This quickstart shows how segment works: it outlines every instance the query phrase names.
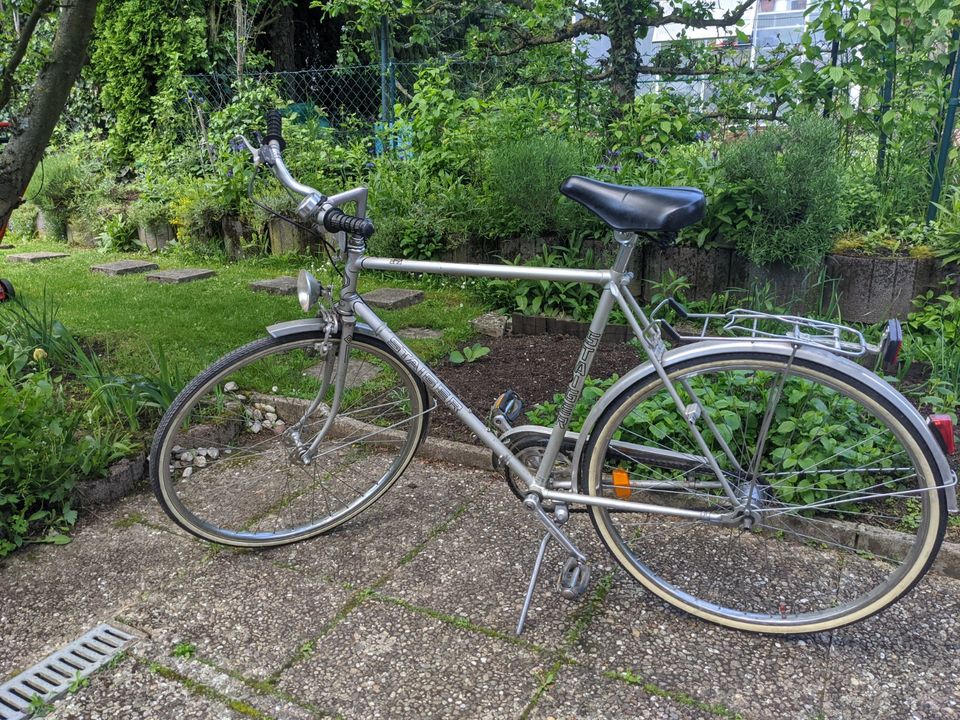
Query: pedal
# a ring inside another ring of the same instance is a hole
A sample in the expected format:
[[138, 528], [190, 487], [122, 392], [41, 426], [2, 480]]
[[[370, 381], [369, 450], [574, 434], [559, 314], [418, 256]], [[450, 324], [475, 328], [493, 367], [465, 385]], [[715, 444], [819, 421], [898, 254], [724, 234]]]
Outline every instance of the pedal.
[[523, 413], [523, 402], [514, 390], [507, 390], [499, 396], [492, 406], [489, 417], [490, 423], [502, 432], [510, 430]]
[[585, 595], [590, 579], [590, 566], [583, 562], [578, 561], [576, 557], [571, 556], [565, 561], [558, 578], [558, 589], [562, 597], [568, 600], [573, 600]]

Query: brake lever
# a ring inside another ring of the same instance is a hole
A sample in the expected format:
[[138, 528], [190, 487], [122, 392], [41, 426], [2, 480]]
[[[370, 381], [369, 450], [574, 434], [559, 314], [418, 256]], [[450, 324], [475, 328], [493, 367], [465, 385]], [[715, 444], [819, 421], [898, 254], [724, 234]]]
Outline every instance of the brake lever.
[[245, 149], [252, 155], [254, 165], [258, 165], [262, 162], [261, 158], [260, 149], [253, 146], [245, 136], [237, 134], [231, 141], [230, 144], [231, 151], [239, 152]]

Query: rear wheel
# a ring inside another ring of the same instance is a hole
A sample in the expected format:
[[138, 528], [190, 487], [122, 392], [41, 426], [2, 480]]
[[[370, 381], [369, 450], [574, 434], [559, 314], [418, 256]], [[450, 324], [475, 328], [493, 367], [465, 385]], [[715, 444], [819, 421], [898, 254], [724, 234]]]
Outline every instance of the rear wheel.
[[[220, 359], [191, 382], [168, 409], [156, 433], [150, 457], [151, 482], [161, 506], [178, 525], [201, 538], [223, 544], [252, 547], [287, 544], [323, 533], [350, 519], [377, 500], [405, 470], [427, 430], [427, 394], [423, 385], [380, 340], [356, 332], [351, 343], [343, 403], [333, 426], [308, 465], [297, 451], [310, 443], [327, 420], [333, 389], [298, 430], [297, 426], [320, 391], [325, 365], [322, 337], [312, 333], [276, 339], [267, 337], [249, 344]], [[328, 353], [337, 358], [341, 338], [332, 337]], [[298, 447], [294, 430], [299, 432], [302, 444]]]
[[[718, 428], [715, 436], [702, 417], [697, 423], [736, 498], [728, 497], [660, 379], [652, 374], [626, 389], [600, 418], [584, 452], [581, 490], [587, 494], [659, 506], [666, 514], [618, 512], [591, 507], [593, 523], [606, 547], [633, 577], [669, 603], [705, 619], [745, 630], [773, 633], [817, 632], [859, 621], [896, 601], [915, 584], [932, 562], [944, 535], [946, 507], [932, 439], [905, 419], [902, 409], [835, 363], [788, 359], [770, 352], [752, 351], [686, 360], [666, 368], [685, 405], [690, 406], [693, 390]], [[668, 514], [675, 509], [728, 514], [725, 524]], [[759, 432], [769, 408], [772, 422], [761, 452], [757, 453]], [[731, 451], [725, 454], [720, 437]]]

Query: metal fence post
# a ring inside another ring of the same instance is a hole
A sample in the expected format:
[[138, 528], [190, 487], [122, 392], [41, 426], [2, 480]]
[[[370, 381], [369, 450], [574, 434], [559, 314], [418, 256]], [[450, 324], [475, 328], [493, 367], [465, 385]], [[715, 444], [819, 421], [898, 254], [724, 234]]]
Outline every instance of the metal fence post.
[[956, 45], [960, 35], [960, 31], [955, 30], [952, 39], [955, 46], [952, 63], [953, 71], [948, 102], [939, 141], [939, 153], [934, 169], [930, 200], [925, 220], [929, 223], [935, 221], [938, 214], [937, 204], [940, 198], [950, 149], [953, 141], [953, 132], [960, 88], [960, 46]]
[[883, 128], [883, 117], [890, 108], [892, 97], [894, 77], [894, 72], [896, 61], [896, 41], [892, 40], [887, 46], [890, 53], [888, 66], [885, 79], [881, 105], [879, 110], [880, 132], [878, 140], [878, 147], [876, 165], [876, 175], [879, 180], [883, 174], [888, 138], [887, 134]]
[[[388, 18], [384, 15], [381, 16], [380, 31], [380, 74], [381, 96], [381, 122], [386, 124], [390, 121], [390, 117], [392, 110], [392, 105], [390, 99], [389, 77], [391, 73], [388, 73]], [[391, 61], [389, 65], [393, 65]]]

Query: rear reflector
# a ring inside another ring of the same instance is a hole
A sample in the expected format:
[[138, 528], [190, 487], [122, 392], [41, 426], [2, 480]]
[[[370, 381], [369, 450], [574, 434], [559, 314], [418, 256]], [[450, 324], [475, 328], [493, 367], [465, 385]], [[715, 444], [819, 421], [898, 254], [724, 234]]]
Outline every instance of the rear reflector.
[[621, 468], [617, 468], [612, 471], [612, 476], [614, 487], [614, 491], [617, 497], [622, 498], [630, 498], [631, 492], [629, 477], [627, 471]]
[[951, 455], [956, 454], [956, 448], [953, 422], [950, 416], [945, 414], [930, 415], [928, 421], [930, 426], [935, 430], [935, 434], [940, 441], [942, 448], [946, 454]]
[[882, 361], [884, 369], [887, 373], [892, 373], [896, 371], [898, 361], [903, 342], [903, 336], [901, 324], [898, 319], [891, 319], [888, 322], [885, 334], [885, 340], [883, 344]]

